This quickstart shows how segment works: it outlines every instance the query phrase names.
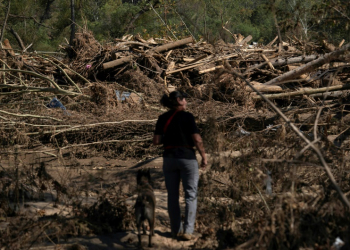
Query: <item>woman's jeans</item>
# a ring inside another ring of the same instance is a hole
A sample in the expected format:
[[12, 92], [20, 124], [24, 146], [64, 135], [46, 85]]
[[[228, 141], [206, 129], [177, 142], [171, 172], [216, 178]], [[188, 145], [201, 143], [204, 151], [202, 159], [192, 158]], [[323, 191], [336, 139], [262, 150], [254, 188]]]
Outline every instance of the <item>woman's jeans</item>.
[[[183, 231], [183, 233], [192, 234], [194, 230], [194, 226], [196, 214], [197, 204], [197, 189], [199, 177], [198, 162], [194, 159], [186, 159], [168, 158], [164, 158], [163, 169], [164, 174], [165, 178], [165, 182], [168, 193], [168, 211], [170, 219], [171, 229], [172, 234], [177, 234]], [[181, 214], [179, 200], [179, 190], [180, 180], [182, 180], [183, 185], [183, 189], [185, 193], [185, 202], [186, 206], [185, 213], [185, 218], [184, 223], [182, 229], [181, 220]]]

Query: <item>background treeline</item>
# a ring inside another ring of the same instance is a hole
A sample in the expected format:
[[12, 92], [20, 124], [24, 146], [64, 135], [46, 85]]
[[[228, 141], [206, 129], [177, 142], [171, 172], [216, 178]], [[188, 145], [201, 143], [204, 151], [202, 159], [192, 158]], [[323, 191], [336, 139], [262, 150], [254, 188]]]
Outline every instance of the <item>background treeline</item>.
[[314, 41], [326, 39], [335, 44], [343, 39], [350, 41], [349, 27], [350, 23], [350, 5], [349, 0], [213, 0], [25, 0], [1, 1], [0, 25], [4, 26], [7, 14], [8, 14], [3, 38], [9, 39], [11, 44], [16, 48], [15, 32], [22, 39], [25, 46], [32, 44], [31, 49], [40, 50], [56, 50], [60, 43], [69, 42], [72, 22], [71, 7], [74, 6], [75, 22], [77, 26], [88, 28], [100, 42], [108, 42], [115, 38], [119, 38], [126, 34], [139, 34], [145, 38], [152, 37], [163, 37], [168, 36], [172, 39], [192, 35], [197, 39], [203, 38], [211, 42], [221, 38], [227, 42], [233, 42], [234, 40], [228, 30], [234, 34], [240, 33], [244, 36], [252, 35], [255, 42], [268, 43], [277, 35], [277, 25], [280, 30], [284, 40], [294, 36], [303, 41]]

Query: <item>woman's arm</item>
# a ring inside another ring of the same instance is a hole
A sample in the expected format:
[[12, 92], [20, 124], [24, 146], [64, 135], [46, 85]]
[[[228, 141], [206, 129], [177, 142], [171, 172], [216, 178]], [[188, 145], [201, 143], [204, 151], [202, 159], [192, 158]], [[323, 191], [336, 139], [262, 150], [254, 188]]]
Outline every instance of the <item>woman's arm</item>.
[[196, 147], [198, 150], [202, 158], [201, 165], [202, 168], [206, 167], [207, 163], [207, 160], [204, 147], [202, 138], [201, 138], [200, 134], [196, 133], [194, 134], [192, 134], [192, 138]]
[[160, 145], [161, 143], [161, 138], [162, 136], [161, 135], [157, 135], [155, 134], [153, 138], [153, 145]]

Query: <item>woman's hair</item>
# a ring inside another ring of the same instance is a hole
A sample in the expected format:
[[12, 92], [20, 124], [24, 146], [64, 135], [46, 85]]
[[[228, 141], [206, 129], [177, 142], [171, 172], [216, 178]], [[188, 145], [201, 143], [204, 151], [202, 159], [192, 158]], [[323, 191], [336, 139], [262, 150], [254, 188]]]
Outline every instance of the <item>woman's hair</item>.
[[166, 107], [170, 109], [176, 109], [179, 104], [177, 100], [178, 97], [181, 100], [187, 97], [187, 94], [181, 91], [174, 91], [170, 93], [169, 96], [165, 94], [163, 96], [160, 101], [161, 104]]

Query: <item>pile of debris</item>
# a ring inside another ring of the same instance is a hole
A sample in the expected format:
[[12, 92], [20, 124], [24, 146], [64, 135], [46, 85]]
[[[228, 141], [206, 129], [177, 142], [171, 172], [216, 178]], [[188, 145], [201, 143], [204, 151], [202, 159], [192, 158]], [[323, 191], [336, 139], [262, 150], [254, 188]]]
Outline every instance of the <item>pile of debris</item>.
[[[138, 36], [126, 36], [121, 39], [116, 39], [116, 43], [110, 44], [104, 48], [96, 46], [89, 47], [89, 42], [80, 41], [85, 39], [83, 35], [76, 38], [76, 44], [80, 46], [77, 50], [77, 56], [72, 65], [73, 69], [88, 77], [94, 76], [111, 81], [116, 81], [126, 87], [135, 87], [128, 83], [130, 71], [140, 70], [143, 74], [157, 83], [165, 86], [170, 90], [184, 88], [188, 91], [196, 93], [195, 97], [224, 100], [217, 97], [223, 95], [230, 100], [238, 91], [253, 92], [250, 88], [241, 80], [226, 72], [231, 68], [252, 82], [255, 88], [262, 92], [268, 93], [267, 98], [291, 98], [312, 95], [310, 97], [339, 96], [341, 90], [349, 88], [343, 84], [350, 81], [349, 74], [349, 44], [342, 47], [344, 40], [337, 47], [324, 41], [322, 45], [312, 47], [307, 46], [296, 38], [288, 43], [284, 42], [282, 49], [274, 44], [278, 37], [265, 46], [255, 43], [248, 45], [252, 38], [251, 36], [238, 38], [235, 44], [227, 44], [220, 40], [213, 45], [203, 41], [195, 42], [192, 37], [176, 41], [167, 41], [163, 39], [153, 39], [145, 40]], [[86, 56], [88, 50], [94, 50], [93, 57]], [[250, 95], [252, 99], [259, 99], [262, 97], [255, 95]], [[77, 65], [77, 62], [86, 62], [86, 65]]]
[[[346, 213], [335, 195], [328, 178], [318, 166], [318, 159], [305, 148], [305, 144], [273, 110], [261, 101], [262, 97], [246, 85], [248, 81], [267, 98], [274, 100], [276, 104], [309, 140], [319, 144], [328, 163], [332, 161], [335, 178], [342, 190], [349, 196], [349, 165], [345, 154], [350, 146], [348, 122], [349, 118], [348, 93], [350, 86], [349, 44], [335, 46], [324, 41], [321, 45], [306, 44], [295, 37], [286, 42], [275, 45], [277, 38], [266, 45], [251, 43], [252, 37], [236, 36], [235, 44], [227, 44], [221, 40], [211, 44], [203, 40], [196, 42], [191, 36], [174, 42], [168, 38], [145, 40], [139, 36], [127, 36], [102, 46], [89, 31], [80, 31], [71, 46], [62, 47], [72, 57], [65, 57], [65, 53], [59, 52], [53, 54], [32, 52], [16, 53], [5, 39], [0, 74], [0, 117], [1, 155], [13, 157], [16, 161], [25, 155], [50, 156], [60, 161], [65, 157], [85, 159], [97, 155], [110, 158], [147, 160], [159, 155], [161, 150], [151, 145], [155, 121], [163, 110], [158, 101], [162, 95], [176, 89], [186, 91], [190, 96], [189, 110], [195, 115], [208, 150], [213, 160], [210, 170], [201, 176], [201, 191], [205, 215], [199, 213], [197, 226], [203, 237], [195, 245], [204, 248], [208, 238], [216, 238], [216, 247], [223, 248], [241, 245], [240, 249], [258, 246], [264, 249], [287, 249], [298, 246], [309, 246], [318, 240], [324, 247], [331, 241], [312, 237], [306, 240], [301, 233], [313, 231], [315, 227], [324, 226], [328, 231], [319, 234], [325, 236], [345, 235]], [[9, 177], [5, 171], [0, 176], [4, 181], [4, 190], [20, 189], [18, 185], [34, 186], [34, 181], [40, 194], [41, 183], [31, 179], [20, 181], [12, 176], [19, 174], [13, 171]], [[270, 175], [265, 173], [271, 173], [273, 190], [267, 196], [262, 194], [263, 186], [260, 177]], [[45, 184], [63, 192], [64, 188], [51, 179]], [[92, 221], [98, 216], [100, 207], [96, 205], [90, 214]], [[304, 221], [298, 220], [310, 220], [311, 227]], [[23, 194], [31, 190], [22, 188]], [[120, 209], [121, 216], [126, 211]]]

